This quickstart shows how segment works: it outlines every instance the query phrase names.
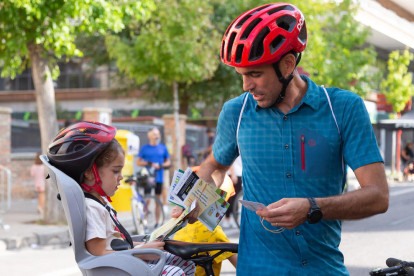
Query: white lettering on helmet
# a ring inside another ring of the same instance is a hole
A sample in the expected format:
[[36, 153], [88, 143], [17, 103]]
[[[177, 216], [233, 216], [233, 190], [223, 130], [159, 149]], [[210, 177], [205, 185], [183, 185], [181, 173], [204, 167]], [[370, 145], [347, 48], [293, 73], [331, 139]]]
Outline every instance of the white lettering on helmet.
[[301, 13], [301, 17], [298, 24], [297, 23], [297, 27], [299, 31], [300, 32], [304, 23], [304, 17]]

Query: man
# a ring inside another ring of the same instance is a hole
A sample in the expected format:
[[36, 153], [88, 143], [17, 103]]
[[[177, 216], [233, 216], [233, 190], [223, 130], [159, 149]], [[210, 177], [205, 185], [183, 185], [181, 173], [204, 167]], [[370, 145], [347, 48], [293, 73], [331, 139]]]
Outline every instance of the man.
[[207, 142], [208, 146], [207, 147], [203, 152], [203, 157], [205, 158], [212, 152], [212, 148], [215, 140], [215, 132], [210, 128], [209, 127], [206, 131], [207, 136], [208, 140]]
[[[250, 92], [229, 101], [224, 105], [218, 121], [217, 134], [212, 153], [201, 166], [198, 174], [202, 179], [219, 184], [235, 158], [240, 154], [242, 159], [244, 199], [265, 204], [268, 209], [255, 212], [243, 208], [242, 214], [237, 275], [331, 275], [349, 275], [344, 265], [343, 255], [338, 249], [341, 238], [341, 219], [359, 219], [385, 212], [388, 207], [389, 194], [382, 160], [365, 106], [361, 98], [353, 93], [335, 88], [326, 89], [317, 85], [307, 77], [299, 75], [295, 68], [307, 43], [306, 26], [303, 15], [295, 6], [285, 3], [262, 6], [242, 14], [229, 27], [223, 39], [221, 50], [221, 61], [233, 67], [243, 77], [243, 89]], [[352, 168], [361, 186], [359, 190], [343, 195], [345, 163]], [[276, 233], [281, 227], [286, 229], [281, 233]], [[173, 211], [174, 216], [181, 211], [177, 209]]]
[[[157, 128], [153, 128], [148, 131], [148, 135], [149, 143], [141, 147], [136, 163], [139, 166], [146, 166], [148, 169], [155, 168], [156, 178], [155, 194], [159, 199], [163, 192], [164, 192], [166, 195], [167, 191], [163, 191], [163, 185], [164, 169], [170, 166], [171, 162], [169, 154], [167, 149], [165, 145], [161, 143], [161, 134]], [[158, 225], [160, 210], [156, 210], [156, 222]], [[148, 194], [151, 193], [151, 188], [146, 188], [144, 193]], [[163, 199], [164, 209], [166, 208], [166, 198]]]

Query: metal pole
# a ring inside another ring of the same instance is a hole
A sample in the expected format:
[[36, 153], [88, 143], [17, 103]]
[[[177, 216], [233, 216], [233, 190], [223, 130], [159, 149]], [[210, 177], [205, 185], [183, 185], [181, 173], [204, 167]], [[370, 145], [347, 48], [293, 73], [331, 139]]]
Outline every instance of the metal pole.
[[395, 173], [396, 153], [396, 132], [394, 129], [392, 132], [392, 154], [391, 167], [391, 171], [393, 175]]

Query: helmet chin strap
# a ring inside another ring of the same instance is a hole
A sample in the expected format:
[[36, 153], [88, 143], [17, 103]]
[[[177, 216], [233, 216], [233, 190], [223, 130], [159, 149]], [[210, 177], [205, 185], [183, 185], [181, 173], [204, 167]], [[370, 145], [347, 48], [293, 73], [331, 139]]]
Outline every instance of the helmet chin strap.
[[[278, 104], [282, 102], [285, 96], [286, 91], [287, 87], [292, 79], [293, 79], [293, 70], [287, 78], [286, 78], [281, 74], [279, 66], [279, 61], [276, 62], [272, 64], [273, 67], [275, 71], [279, 81], [281, 82], [283, 86], [278, 98], [274, 104]], [[295, 68], [296, 68], [301, 59], [301, 53], [299, 53], [299, 55], [296, 61]]]
[[89, 186], [84, 183], [80, 184], [82, 185], [80, 186], [88, 192], [90, 192], [94, 190], [96, 191], [102, 196], [106, 197], [109, 202], [113, 202], [112, 201], [108, 195], [104, 192], [100, 184], [102, 183], [101, 179], [100, 179], [98, 171], [96, 166], [94, 162], [92, 166], [92, 171], [94, 175], [95, 181], [94, 185], [90, 186]]

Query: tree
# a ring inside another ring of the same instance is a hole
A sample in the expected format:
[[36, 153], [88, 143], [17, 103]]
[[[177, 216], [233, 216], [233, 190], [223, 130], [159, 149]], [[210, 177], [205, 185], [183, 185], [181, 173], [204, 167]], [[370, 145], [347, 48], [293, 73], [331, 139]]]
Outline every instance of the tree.
[[178, 123], [178, 83], [191, 84], [211, 77], [219, 64], [219, 60], [216, 52], [221, 38], [210, 22], [210, 17], [213, 11], [209, 2], [204, 0], [155, 0], [157, 8], [152, 15], [150, 20], [142, 24], [132, 27], [132, 35], [126, 36], [107, 36], [106, 40], [109, 53], [111, 57], [116, 59], [118, 68], [128, 76], [140, 84], [152, 78], [164, 82], [173, 91], [176, 132], [175, 159], [176, 167], [180, 164], [180, 153]]
[[[42, 152], [45, 153], [48, 145], [58, 132], [53, 82], [51, 78], [55, 78], [60, 74], [56, 63], [57, 59], [68, 58], [75, 55], [79, 56], [83, 55], [74, 44], [74, 35], [80, 32], [96, 33], [94, 32], [105, 33], [108, 29], [115, 32], [120, 31], [124, 26], [124, 22], [134, 21], [147, 15], [148, 11], [154, 8], [152, 0], [145, 0], [134, 2], [113, 1], [51, 0], [5, 0], [0, 3], [0, 64], [2, 77], [9, 76], [13, 78], [27, 66], [31, 67], [35, 89], [41, 136]], [[47, 187], [45, 218], [46, 223], [55, 223], [63, 216], [57, 200], [55, 191]]]
[[[309, 1], [291, 0], [290, 3], [296, 5], [304, 14], [306, 21], [308, 33], [308, 42], [300, 64], [307, 71], [311, 74], [311, 78], [317, 83], [347, 89], [363, 96], [372, 90], [373, 84], [378, 76], [370, 71], [376, 60], [376, 53], [372, 46], [367, 47], [366, 42], [370, 31], [354, 19], [358, 7], [351, 0], [337, 1], [321, 1], [313, 0]], [[198, 102], [205, 103], [206, 107], [218, 107], [219, 112], [223, 102], [242, 93], [242, 81], [233, 68], [220, 63], [212, 78], [200, 82], [184, 83], [178, 83], [180, 102], [180, 114], [187, 114], [190, 106]], [[233, 0], [223, 1], [210, 0], [214, 10], [210, 20], [221, 37], [234, 19], [244, 12], [257, 6], [267, 4], [266, 0]], [[150, 100], [166, 102], [171, 101], [171, 95], [166, 84], [159, 79], [152, 79], [146, 83], [145, 88], [150, 91]], [[216, 43], [215, 50], [218, 59], [220, 50]]]
[[407, 103], [411, 98], [414, 94], [414, 86], [411, 73], [408, 72], [408, 67], [410, 63], [414, 58], [414, 54], [410, 53], [408, 48], [401, 52], [401, 54], [399, 50], [394, 51], [389, 54], [388, 67], [387, 65], [388, 73], [387, 78], [382, 80], [381, 85], [381, 91], [386, 97], [388, 103], [392, 104], [394, 111], [398, 112], [402, 111]]

